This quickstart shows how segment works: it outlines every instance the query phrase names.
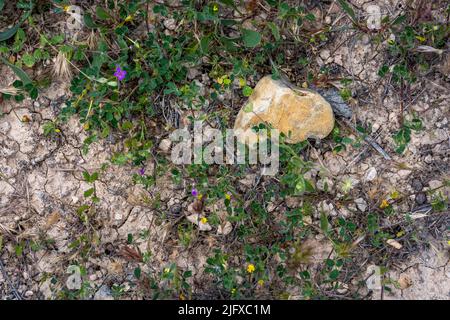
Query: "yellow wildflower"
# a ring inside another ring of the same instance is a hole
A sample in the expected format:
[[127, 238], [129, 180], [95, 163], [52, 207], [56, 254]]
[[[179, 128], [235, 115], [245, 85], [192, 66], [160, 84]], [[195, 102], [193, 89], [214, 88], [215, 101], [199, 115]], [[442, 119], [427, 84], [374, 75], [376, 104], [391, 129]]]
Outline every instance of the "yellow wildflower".
[[200, 220], [202, 224], [206, 224], [208, 221], [209, 220], [205, 217], [202, 217], [204, 218], [200, 218], [202, 219]]
[[54, 130], [56, 133], [60, 133], [61, 131], [61, 130], [57, 128]]
[[217, 4], [214, 4], [213, 7], [213, 11], [216, 12], [220, 9], [219, 8]]
[[426, 38], [421, 36], [416, 36], [416, 39], [420, 41], [421, 42], [425, 42], [426, 40]]
[[236, 292], [236, 288], [234, 288], [231, 290], [231, 294], [234, 295]]
[[380, 208], [383, 209], [387, 208], [388, 206], [389, 208], [389, 202], [385, 199], [383, 199], [381, 205], [380, 203]]
[[396, 191], [393, 191], [390, 195], [391, 199], [392, 199], [394, 200], [399, 198], [400, 196], [399, 192], [395, 190]]
[[402, 231], [397, 232], [396, 237], [399, 238], [405, 234], [405, 231], [404, 230], [400, 230]]
[[231, 84], [231, 80], [229, 79], [228, 75], [224, 75], [216, 79], [217, 83], [221, 85], [223, 85], [221, 84], [227, 85]]
[[258, 285], [262, 287], [264, 285], [265, 281], [263, 279], [259, 279], [261, 280], [258, 280]]
[[226, 200], [230, 200], [231, 198], [231, 196], [228, 192], [226, 195], [225, 193], [225, 198]]
[[68, 12], [70, 8], [70, 5], [67, 5], [63, 7], [63, 10], [66, 12]]
[[253, 273], [255, 270], [255, 266], [252, 264], [248, 264], [247, 268], [247, 272], [249, 273]]
[[164, 273], [169, 273], [170, 272], [170, 268], [165, 268], [164, 271]]
[[218, 84], [223, 84], [224, 78], [224, 76], [217, 78], [216, 80]]

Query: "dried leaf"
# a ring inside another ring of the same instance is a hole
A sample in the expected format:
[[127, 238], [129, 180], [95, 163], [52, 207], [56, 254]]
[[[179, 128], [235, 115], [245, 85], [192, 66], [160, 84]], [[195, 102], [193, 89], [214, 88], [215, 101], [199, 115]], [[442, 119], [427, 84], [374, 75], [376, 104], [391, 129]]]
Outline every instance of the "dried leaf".
[[194, 202], [192, 207], [195, 212], [201, 213], [203, 211], [206, 197], [208, 197], [205, 195], [203, 196], [201, 196], [199, 200], [198, 197]]
[[246, 8], [248, 12], [252, 12], [256, 10], [258, 3], [258, 1], [256, 0], [248, 0], [246, 4]]
[[60, 219], [61, 216], [60, 213], [55, 211], [56, 212], [51, 213], [48, 217], [46, 223], [44, 227], [45, 229], [49, 229], [52, 225], [56, 224]]
[[391, 246], [398, 250], [400, 250], [403, 246], [397, 241], [393, 239], [389, 239], [385, 242]]
[[401, 275], [399, 279], [398, 278], [398, 283], [399, 285], [401, 290], [404, 290], [411, 286], [413, 283], [410, 277], [406, 275]]
[[434, 47], [429, 46], [425, 45], [421, 45], [416, 48], [415, 47], [415, 51], [425, 53], [436, 53], [440, 55], [444, 52], [443, 50], [434, 48]]

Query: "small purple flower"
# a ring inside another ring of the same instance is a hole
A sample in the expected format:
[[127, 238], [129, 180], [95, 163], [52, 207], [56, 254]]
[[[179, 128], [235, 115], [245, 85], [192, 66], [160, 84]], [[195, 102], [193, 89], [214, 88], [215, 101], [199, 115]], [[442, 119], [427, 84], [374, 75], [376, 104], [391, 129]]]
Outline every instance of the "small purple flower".
[[143, 167], [141, 168], [140, 168], [138, 172], [139, 174], [139, 175], [143, 176], [145, 173], [145, 168]]
[[116, 70], [114, 74], [115, 78], [116, 76], [119, 81], [120, 81], [124, 80], [127, 73], [125, 70], [121, 69], [121, 67], [117, 65], [116, 66]]
[[192, 196], [197, 197], [198, 196], [198, 192], [194, 187], [191, 192]]

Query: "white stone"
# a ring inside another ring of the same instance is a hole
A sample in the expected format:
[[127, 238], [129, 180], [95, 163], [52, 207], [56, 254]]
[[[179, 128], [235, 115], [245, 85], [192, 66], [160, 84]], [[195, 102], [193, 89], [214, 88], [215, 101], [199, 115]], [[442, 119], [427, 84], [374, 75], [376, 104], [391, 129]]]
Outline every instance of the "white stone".
[[330, 50], [326, 49], [324, 49], [320, 52], [320, 56], [326, 63], [326, 61], [330, 56]]
[[0, 133], [4, 134], [4, 135], [8, 134], [9, 130], [10, 132], [11, 127], [10, 123], [7, 121], [3, 119], [2, 120], [0, 123]]
[[369, 265], [366, 271], [366, 274], [367, 278], [366, 283], [367, 289], [378, 291], [376, 290], [381, 290], [381, 271], [379, 266], [373, 265]]
[[33, 294], [33, 291], [29, 290], [25, 292], [25, 297], [29, 297], [33, 296], [34, 292]]
[[403, 179], [407, 177], [411, 174], [412, 171], [411, 170], [403, 169], [401, 171], [400, 169], [397, 173], [397, 175], [401, 177]]
[[233, 228], [231, 223], [228, 221], [224, 224], [223, 228], [222, 225], [219, 225], [217, 232], [217, 234], [222, 235], [227, 235], [231, 232]]
[[373, 181], [377, 176], [377, 169], [376, 171], [375, 167], [370, 167], [366, 172], [364, 177], [364, 181], [369, 182], [369, 181]]
[[430, 190], [431, 189], [435, 189], [440, 187], [444, 184], [440, 181], [438, 180], [432, 180], [428, 182]]
[[318, 180], [316, 184], [317, 189], [321, 190], [322, 191], [326, 191], [326, 189], [329, 193], [333, 188], [334, 186], [333, 180], [327, 177], [325, 177], [323, 178]]
[[163, 139], [163, 141], [162, 139], [159, 145], [159, 149], [164, 152], [168, 152], [170, 148], [172, 143], [171, 140], [167, 139]]
[[99, 290], [95, 293], [94, 298], [94, 300], [114, 300], [111, 291], [109, 287], [105, 285], [104, 285], [99, 288]]
[[367, 208], [367, 203], [363, 198], [359, 198], [354, 201], [357, 207], [360, 211], [365, 212]]
[[167, 29], [172, 31], [176, 29], [176, 23], [175, 19], [171, 18], [167, 19], [166, 18], [163, 22], [164, 27]]

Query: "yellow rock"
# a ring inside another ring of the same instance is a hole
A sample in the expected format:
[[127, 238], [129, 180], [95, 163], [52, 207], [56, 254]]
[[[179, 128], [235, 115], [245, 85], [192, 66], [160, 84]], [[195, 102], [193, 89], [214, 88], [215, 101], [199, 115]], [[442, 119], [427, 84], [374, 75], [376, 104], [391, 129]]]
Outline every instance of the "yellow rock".
[[253, 92], [244, 106], [240, 111], [236, 119], [234, 129], [238, 139], [241, 143], [245, 143], [245, 138], [251, 145], [257, 141], [258, 136], [251, 128], [261, 123], [267, 123], [287, 136], [286, 142], [291, 143], [297, 143], [305, 140], [309, 138], [325, 138], [332, 130], [334, 126], [334, 117], [332, 109], [329, 103], [320, 95], [312, 90], [297, 88], [287, 84], [281, 80], [275, 80], [270, 76], [264, 76], [257, 84]]

